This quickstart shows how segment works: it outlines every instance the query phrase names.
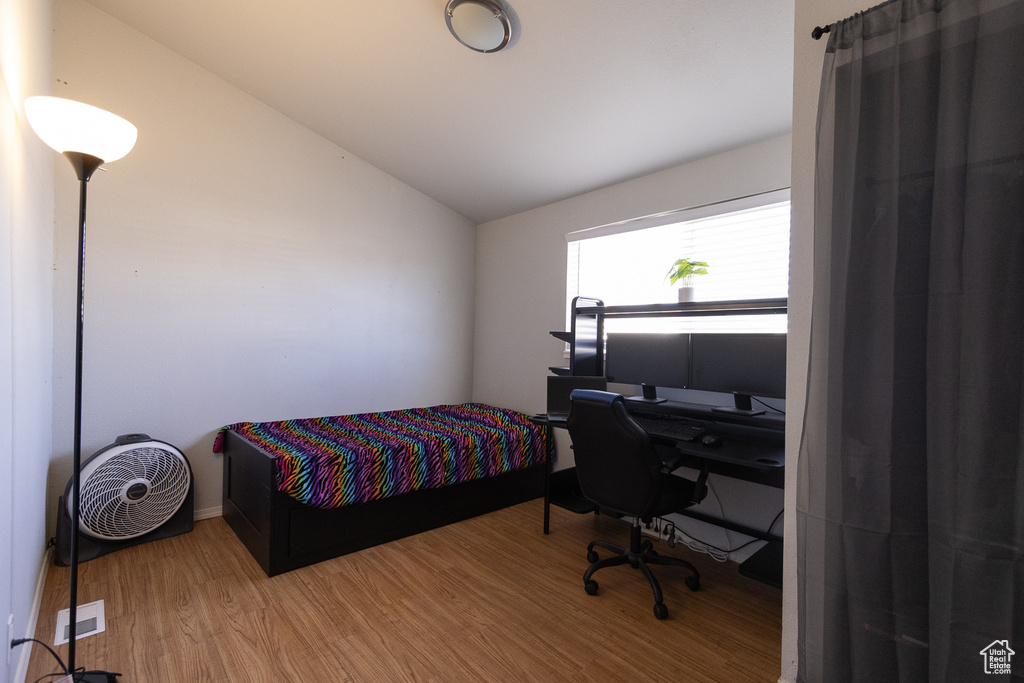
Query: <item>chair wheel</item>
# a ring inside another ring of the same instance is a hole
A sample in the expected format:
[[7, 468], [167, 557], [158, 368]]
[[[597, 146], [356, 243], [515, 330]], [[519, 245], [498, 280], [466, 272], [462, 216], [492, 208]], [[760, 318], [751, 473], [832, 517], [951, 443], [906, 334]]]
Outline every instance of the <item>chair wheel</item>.
[[700, 588], [700, 581], [698, 576], [691, 575], [685, 579], [685, 583], [688, 588], [692, 591], [698, 591]]
[[598, 561], [599, 557], [596, 551], [590, 550], [587, 554], [587, 561], [592, 564]]
[[597, 582], [591, 579], [585, 582], [585, 590], [587, 594], [592, 596], [597, 594], [598, 590], [598, 586]]
[[668, 617], [668, 611], [667, 606], [663, 603], [656, 603], [654, 606], [654, 613], [657, 619], [662, 620]]

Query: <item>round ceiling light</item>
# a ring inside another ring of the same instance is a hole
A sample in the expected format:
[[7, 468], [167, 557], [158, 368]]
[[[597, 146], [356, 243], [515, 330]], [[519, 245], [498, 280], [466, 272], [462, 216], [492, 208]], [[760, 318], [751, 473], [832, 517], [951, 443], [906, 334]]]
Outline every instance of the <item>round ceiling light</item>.
[[479, 52], [487, 53], [496, 52], [507, 46], [512, 34], [511, 23], [507, 14], [498, 4], [489, 0], [449, 0], [445, 13], [446, 22], [452, 35], [464, 45]]

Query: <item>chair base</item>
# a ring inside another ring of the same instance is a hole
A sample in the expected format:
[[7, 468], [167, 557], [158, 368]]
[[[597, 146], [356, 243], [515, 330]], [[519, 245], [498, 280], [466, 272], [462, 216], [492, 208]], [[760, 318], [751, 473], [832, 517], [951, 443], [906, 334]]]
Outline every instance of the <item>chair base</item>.
[[[700, 590], [699, 573], [691, 563], [678, 558], [660, 555], [654, 550], [651, 540], [641, 540], [640, 520], [634, 517], [630, 535], [630, 545], [629, 549], [601, 540], [592, 541], [588, 546], [587, 560], [591, 563], [585, 572], [583, 577], [585, 590], [590, 595], [595, 595], [598, 590], [598, 583], [591, 578], [595, 572], [602, 568], [626, 564], [639, 569], [644, 573], [652, 589], [655, 598], [654, 613], [659, 620], [668, 617], [668, 610], [663, 601], [663, 596], [660, 584], [647, 565], [662, 565], [679, 566], [689, 569], [692, 575], [686, 578], [686, 585], [692, 591]], [[595, 546], [611, 551], [614, 555], [603, 560], [598, 557]]]

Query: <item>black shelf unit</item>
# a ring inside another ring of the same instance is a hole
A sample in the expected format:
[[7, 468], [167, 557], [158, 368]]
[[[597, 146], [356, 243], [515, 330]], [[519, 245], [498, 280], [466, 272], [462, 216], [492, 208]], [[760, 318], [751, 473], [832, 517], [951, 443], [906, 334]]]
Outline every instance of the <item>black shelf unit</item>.
[[611, 318], [731, 316], [738, 315], [774, 315], [788, 313], [788, 300], [784, 298], [655, 304], [606, 306], [599, 298], [577, 296], [572, 303], [571, 329], [567, 331], [550, 331], [551, 336], [569, 344], [569, 365], [549, 368], [555, 375], [578, 376], [604, 376], [604, 321]]
[[[787, 312], [789, 301], [785, 298], [772, 298], [768, 299], [754, 299], [702, 302], [606, 306], [602, 304], [593, 305], [574, 303], [574, 315], [597, 315], [604, 319], [627, 317], [665, 317], [781, 314]], [[589, 301], [601, 301], [593, 299]]]
[[[569, 345], [569, 366], [549, 368], [553, 374], [564, 376], [604, 376], [604, 336], [605, 320], [616, 318], [759, 315], [771, 315], [786, 314], [788, 310], [788, 298], [775, 298], [675, 303], [606, 306], [602, 300], [594, 297], [577, 296], [572, 301], [571, 329], [567, 331], [550, 331], [551, 335]], [[696, 419], [706, 419], [710, 417], [723, 422], [737, 421], [759, 427], [782, 431], [784, 422], [777, 418], [731, 418], [728, 414], [720, 413], [710, 416], [707, 407], [693, 405], [688, 412], [685, 405], [674, 402], [666, 406], [674, 411], [684, 413]], [[567, 489], [563, 482], [554, 489], [552, 502], [571, 509], [576, 508], [576, 502], [562, 504], [561, 498], [576, 499], [578, 492]], [[659, 407], [651, 407], [652, 412], [659, 412]]]
[[551, 372], [557, 375], [574, 376], [603, 376], [603, 319], [604, 304], [600, 299], [578, 296], [572, 300], [573, 313], [570, 324], [572, 328], [568, 331], [551, 331], [551, 335], [560, 340], [569, 344], [569, 366], [549, 367]]

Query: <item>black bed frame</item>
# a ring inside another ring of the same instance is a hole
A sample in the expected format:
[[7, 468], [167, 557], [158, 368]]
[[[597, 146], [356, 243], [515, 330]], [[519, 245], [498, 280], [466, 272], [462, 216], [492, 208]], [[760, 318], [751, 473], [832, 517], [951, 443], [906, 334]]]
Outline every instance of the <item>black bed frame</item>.
[[230, 429], [224, 435], [223, 516], [267, 575], [271, 576], [369, 547], [415, 534], [543, 496], [544, 464], [484, 479], [475, 480], [437, 489], [426, 489], [379, 500], [337, 508], [324, 509], [306, 505], [275, 489], [276, 459]]

